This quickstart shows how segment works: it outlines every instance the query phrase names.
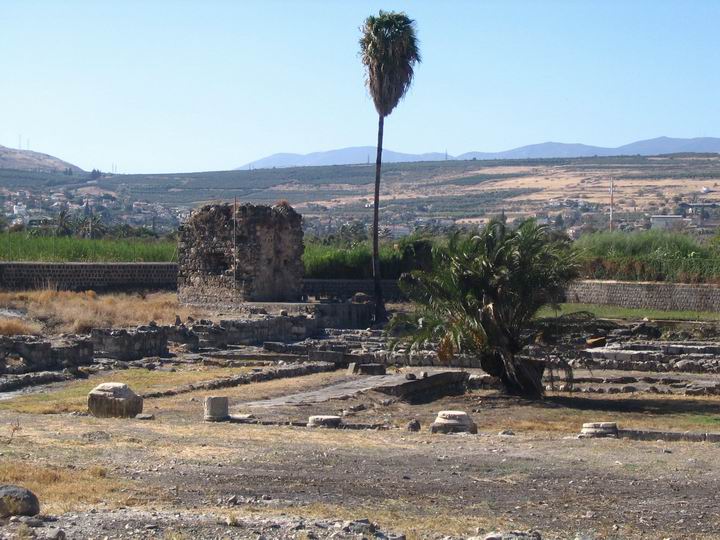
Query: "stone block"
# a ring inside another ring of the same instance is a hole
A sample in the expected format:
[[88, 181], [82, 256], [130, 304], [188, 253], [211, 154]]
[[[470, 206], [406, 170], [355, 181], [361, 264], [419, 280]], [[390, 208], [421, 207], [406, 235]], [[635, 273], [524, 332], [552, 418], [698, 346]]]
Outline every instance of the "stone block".
[[335, 363], [337, 365], [347, 365], [348, 361], [344, 352], [334, 351], [310, 350], [308, 353], [308, 357], [309, 361], [315, 361]]
[[229, 401], [227, 397], [210, 396], [205, 398], [204, 407], [204, 420], [213, 422], [224, 421], [228, 420], [230, 418], [229, 413]]
[[463, 411], [450, 411], [440, 411], [437, 415], [435, 421], [431, 424], [430, 429], [432, 433], [454, 433], [467, 432], [477, 434], [477, 426], [471, 419], [468, 414]]
[[143, 412], [143, 399], [132, 391], [126, 384], [110, 382], [108, 383], [103, 383], [94, 388], [88, 395], [88, 410], [93, 416], [100, 417], [114, 417], [131, 418]]
[[332, 415], [315, 415], [309, 417], [307, 427], [315, 427], [336, 428], [340, 427], [341, 423], [341, 417]]
[[357, 372], [362, 375], [386, 375], [386, 368], [384, 364], [374, 363], [366, 363], [357, 365]]

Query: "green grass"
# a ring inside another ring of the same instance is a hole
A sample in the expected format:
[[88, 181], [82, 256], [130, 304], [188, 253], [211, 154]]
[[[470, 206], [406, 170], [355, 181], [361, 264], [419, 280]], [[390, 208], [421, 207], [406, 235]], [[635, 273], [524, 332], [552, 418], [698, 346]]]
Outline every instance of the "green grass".
[[705, 246], [701, 245], [696, 239], [688, 234], [669, 231], [650, 230], [630, 233], [622, 232], [602, 232], [584, 235], [574, 243], [577, 250], [585, 256], [590, 257], [603, 257], [612, 258], [654, 256], [677, 257], [694, 257], [709, 258], [717, 255]]
[[71, 237], [50, 237], [30, 236], [24, 233], [12, 233], [8, 234], [0, 234], [0, 260], [7, 261], [83, 262], [168, 262], [176, 259], [176, 242], [157, 240], [117, 239], [83, 239]]
[[0, 411], [11, 411], [23, 413], [44, 414], [51, 414], [87, 410], [87, 394], [97, 385], [106, 382], [121, 382], [126, 384], [134, 391], [139, 394], [151, 391], [160, 391], [191, 383], [195, 383], [237, 375], [248, 371], [248, 368], [210, 368], [194, 370], [181, 370], [176, 372], [137, 370], [133, 369], [106, 373], [86, 380], [72, 381], [56, 390], [37, 392], [0, 401]]
[[720, 321], [720, 313], [712, 312], [682, 311], [668, 311], [634, 308], [627, 308], [609, 305], [577, 304], [560, 304], [559, 312], [549, 307], [544, 307], [538, 313], [537, 317], [551, 317], [570, 314], [580, 312], [589, 312], [599, 318], [616, 319], [639, 320], [646, 318], [653, 320], [703, 321]]
[[651, 230], [631, 233], [619, 232], [601, 232], [582, 236], [574, 245], [581, 267], [581, 274], [586, 278], [650, 281], [665, 281], [690, 283], [701, 282], [718, 282], [720, 278], [720, 256], [715, 243], [703, 244], [691, 235], [679, 232]]
[[[310, 242], [306, 244], [303, 259], [306, 277], [316, 279], [368, 279], [372, 277], [371, 249], [369, 241], [350, 247], [339, 247]], [[429, 264], [432, 244], [427, 240], [409, 237], [394, 243], [382, 243], [380, 249], [380, 258], [381, 274], [384, 279], [397, 279], [401, 274]]]

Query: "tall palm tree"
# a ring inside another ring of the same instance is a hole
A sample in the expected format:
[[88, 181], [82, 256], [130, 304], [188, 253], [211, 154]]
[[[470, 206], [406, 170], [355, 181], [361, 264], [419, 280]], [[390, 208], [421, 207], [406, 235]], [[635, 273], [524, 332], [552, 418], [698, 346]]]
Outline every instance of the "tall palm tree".
[[418, 309], [414, 314], [394, 318], [390, 327], [403, 334], [399, 339], [416, 347], [436, 345], [440, 361], [448, 361], [458, 353], [478, 355], [483, 370], [500, 377], [508, 392], [538, 398], [543, 392], [542, 379], [544, 364], [518, 355], [530, 341], [528, 330], [533, 317], [542, 306], [560, 299], [568, 282], [576, 276], [577, 270], [569, 239], [559, 236], [546, 226], [539, 226], [532, 220], [525, 221], [515, 231], [499, 220], [493, 220], [476, 236], [454, 234], [446, 248], [436, 250], [432, 271], [415, 271], [402, 277], [400, 284], [405, 293], [417, 303]]
[[410, 87], [413, 79], [415, 64], [421, 61], [415, 27], [415, 22], [402, 12], [385, 12], [381, 10], [377, 16], [370, 16], [365, 20], [360, 41], [362, 61], [366, 69], [366, 84], [379, 117], [375, 180], [373, 224], [373, 254], [372, 258], [375, 298], [376, 322], [384, 320], [386, 316], [382, 294], [380, 276], [378, 225], [384, 120], [394, 109]]

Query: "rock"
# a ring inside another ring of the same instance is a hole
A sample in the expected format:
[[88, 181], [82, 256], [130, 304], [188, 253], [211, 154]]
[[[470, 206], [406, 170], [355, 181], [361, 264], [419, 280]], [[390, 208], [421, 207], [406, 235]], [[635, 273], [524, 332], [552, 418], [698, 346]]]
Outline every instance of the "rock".
[[282, 309], [281, 311], [280, 309], [279, 315], [284, 317], [288, 316], [288, 311], [284, 309]]
[[309, 417], [307, 427], [318, 427], [335, 428], [340, 427], [341, 421], [341, 416], [325, 415], [315, 415]]
[[500, 378], [487, 374], [471, 374], [468, 378], [468, 387], [472, 389], [491, 388], [499, 388], [502, 384]]
[[650, 321], [646, 318], [644, 318], [642, 323], [637, 324], [630, 329], [631, 334], [635, 336], [641, 336], [649, 338], [657, 339], [661, 337], [662, 331], [656, 326], [646, 323]]
[[131, 418], [142, 412], [143, 408], [143, 399], [132, 391], [125, 383], [103, 383], [94, 388], [88, 395], [88, 408], [90, 413], [97, 417], [118, 417]]
[[155, 418], [154, 414], [144, 413], [140, 413], [135, 416], [135, 419], [140, 420], [148, 421], [149, 420], [154, 420]]
[[82, 439], [89, 442], [93, 442], [106, 441], [111, 439], [111, 435], [104, 431], [94, 431], [90, 432], [86, 432], [81, 435]]
[[586, 340], [586, 344], [589, 348], [602, 347], [606, 346], [607, 342], [607, 340], [605, 336], [600, 336], [602, 337], [593, 337], [589, 338]]
[[416, 419], [412, 419], [414, 420], [409, 421], [406, 427], [408, 431], [412, 432], [416, 432], [420, 431], [421, 427], [421, 426], [420, 422]]
[[503, 430], [499, 432], [499, 436], [513, 436], [516, 434], [511, 430]]
[[536, 531], [529, 531], [525, 532], [517, 531], [509, 531], [507, 532], [494, 532], [489, 534], [485, 536], [484, 540], [542, 540], [540, 533]]
[[347, 524], [345, 528], [347, 528], [349, 532], [356, 534], [360, 534], [365, 535], [374, 533], [377, 527], [367, 519], [357, 519]]
[[361, 292], [356, 292], [352, 297], [352, 302], [357, 303], [372, 303], [373, 301], [372, 297], [369, 295], [365, 293]]
[[9, 485], [2, 485], [0, 488], [0, 518], [6, 518], [12, 516], [32, 516], [37, 515], [40, 511], [40, 505], [38, 500], [34, 493], [27, 489], [19, 486]]
[[688, 372], [700, 372], [704, 371], [701, 363], [697, 361], [689, 359], [681, 360], [674, 362], [673, 369], [677, 371]]
[[405, 375], [405, 379], [408, 380], [416, 380], [417, 378], [417, 376], [413, 373], [406, 373]]
[[65, 532], [63, 529], [55, 528], [51, 528], [46, 531], [44, 538], [47, 540], [66, 540], [67, 537]]
[[430, 428], [432, 433], [452, 433], [467, 432], [477, 434], [477, 429], [476, 424], [472, 421], [468, 414], [463, 411], [440, 411]]
[[37, 528], [44, 527], [45, 524], [43, 520], [37, 517], [33, 516], [19, 516], [17, 515], [10, 518], [10, 522], [23, 524], [28, 527]]
[[228, 399], [227, 397], [212, 396], [205, 397], [204, 408], [204, 420], [212, 422], [225, 421], [230, 418], [228, 411], [229, 410]]

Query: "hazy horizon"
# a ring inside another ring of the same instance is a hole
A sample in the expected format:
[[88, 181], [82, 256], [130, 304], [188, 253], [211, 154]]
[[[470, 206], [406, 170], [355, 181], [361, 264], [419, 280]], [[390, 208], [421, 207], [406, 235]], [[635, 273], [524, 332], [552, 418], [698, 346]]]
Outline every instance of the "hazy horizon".
[[23, 147], [60, 157], [85, 169], [118, 167], [119, 172], [174, 172], [230, 169], [275, 153], [305, 153], [374, 144], [377, 118], [363, 85], [363, 71], [358, 55], [359, 27], [365, 17], [382, 9], [404, 10], [416, 19], [423, 57], [413, 89], [386, 122], [385, 147], [402, 153], [496, 151], [549, 141], [611, 147], [660, 136], [691, 138], [718, 135], [715, 130], [720, 110], [714, 92], [720, 77], [710, 54], [720, 43], [714, 24], [720, 14], [720, 4], [713, 2], [543, 2], [371, 2], [168, 2], [29, 2], [10, 0], [3, 3], [0, 48], [4, 63], [0, 100], [3, 105], [0, 144], [16, 148], [21, 134]]

